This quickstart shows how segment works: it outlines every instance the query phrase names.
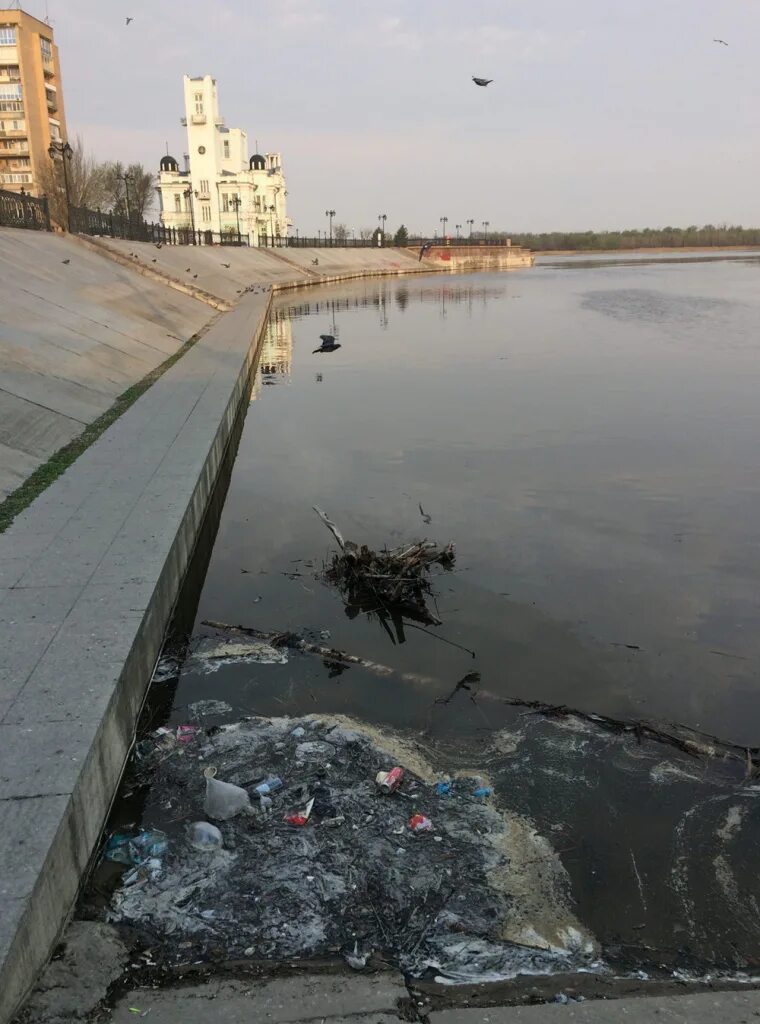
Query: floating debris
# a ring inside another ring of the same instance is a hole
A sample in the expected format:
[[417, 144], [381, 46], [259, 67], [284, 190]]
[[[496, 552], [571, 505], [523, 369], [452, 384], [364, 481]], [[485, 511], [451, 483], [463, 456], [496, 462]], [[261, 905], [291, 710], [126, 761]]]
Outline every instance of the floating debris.
[[337, 527], [321, 509], [313, 508], [333, 535], [340, 549], [325, 567], [322, 574], [324, 579], [338, 588], [349, 610], [373, 614], [394, 620], [406, 618], [429, 625], [442, 625], [442, 620], [428, 607], [428, 598], [434, 596], [429, 574], [434, 566], [451, 569], [455, 562], [455, 551], [452, 543], [442, 547], [434, 542], [425, 540], [391, 549], [375, 551], [364, 545], [345, 540]]

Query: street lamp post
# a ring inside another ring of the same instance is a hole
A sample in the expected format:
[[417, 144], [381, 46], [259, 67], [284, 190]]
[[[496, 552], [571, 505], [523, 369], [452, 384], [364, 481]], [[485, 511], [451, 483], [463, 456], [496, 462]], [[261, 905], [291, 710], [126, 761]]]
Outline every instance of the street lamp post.
[[384, 241], [386, 228], [385, 227], [387, 219], [387, 214], [383, 214], [378, 216], [378, 221], [382, 223], [382, 239], [384, 243]]
[[71, 229], [70, 198], [70, 191], [67, 167], [67, 162], [73, 158], [73, 150], [68, 142], [56, 141], [52, 141], [49, 147], [48, 152], [52, 161], [55, 162], [56, 156], [60, 155], [63, 163], [64, 179], [66, 202], [66, 230], [70, 233]]
[[474, 219], [467, 219], [466, 222], [470, 227], [469, 230], [469, 236], [471, 240], [473, 233]]
[[460, 232], [462, 225], [460, 224], [455, 224], [456, 233], [456, 237], [458, 241], [460, 238]]
[[191, 217], [192, 233], [192, 244], [196, 245], [194, 213], [193, 202], [193, 192], [192, 187], [189, 185], [183, 192], [186, 202], [189, 207]]
[[444, 216], [440, 218], [443, 227], [442, 234], [442, 238], [444, 242], [446, 239], [446, 226], [448, 222], [448, 217]]
[[329, 218], [329, 240], [331, 246], [333, 242], [333, 219], [337, 212], [333, 209], [325, 210], [325, 216]]
[[491, 223], [487, 220], [482, 222], [484, 229], [484, 240], [487, 245], [488, 242], [488, 229]]
[[273, 220], [275, 209], [275, 207], [272, 203], [269, 207], [270, 219], [270, 231], [272, 242], [272, 247], [274, 247], [274, 220]]
[[125, 173], [124, 175], [116, 175], [117, 178], [125, 183], [125, 196], [127, 215], [127, 221], [128, 225], [131, 225], [131, 210], [129, 200], [129, 183], [134, 180], [131, 176]]
[[[241, 241], [240, 230], [240, 222], [239, 211], [242, 204], [242, 200], [239, 194], [234, 194], [230, 201], [235, 209], [236, 215], [237, 225], [238, 245]], [[250, 235], [249, 237], [249, 243], [250, 241]]]

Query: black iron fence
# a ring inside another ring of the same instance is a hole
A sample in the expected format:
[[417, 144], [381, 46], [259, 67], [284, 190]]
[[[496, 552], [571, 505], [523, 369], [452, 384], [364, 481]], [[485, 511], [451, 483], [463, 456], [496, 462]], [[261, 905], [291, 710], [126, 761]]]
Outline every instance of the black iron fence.
[[39, 230], [51, 230], [50, 216], [48, 202], [45, 197], [37, 198], [22, 192], [17, 193], [4, 190], [0, 190], [0, 226], [25, 228]]
[[94, 236], [102, 236], [125, 239], [133, 241], [145, 241], [170, 245], [216, 245], [245, 246], [249, 245], [248, 236], [236, 231], [215, 232], [208, 230], [172, 227], [157, 223], [148, 222], [138, 218], [74, 207], [70, 207], [70, 228], [72, 232]]
[[278, 240], [278, 244], [284, 244], [290, 247], [319, 248], [355, 248], [404, 247], [419, 248], [424, 244], [453, 247], [486, 246], [508, 246], [511, 242], [502, 236], [494, 239], [482, 237], [471, 237], [450, 238], [410, 237], [405, 241], [396, 242], [394, 236], [387, 234], [383, 237], [358, 238], [353, 235], [329, 238], [329, 236], [303, 237], [299, 235], [290, 236], [285, 240]]

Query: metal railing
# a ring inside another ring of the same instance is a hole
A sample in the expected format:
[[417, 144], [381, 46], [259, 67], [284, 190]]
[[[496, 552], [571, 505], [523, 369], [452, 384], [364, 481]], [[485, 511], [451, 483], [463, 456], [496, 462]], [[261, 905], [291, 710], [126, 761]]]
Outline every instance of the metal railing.
[[157, 223], [147, 222], [140, 218], [123, 216], [118, 214], [91, 210], [71, 206], [70, 211], [70, 230], [74, 233], [119, 238], [135, 241], [145, 241], [170, 245], [206, 245], [249, 246], [248, 236], [235, 231], [215, 232], [208, 230], [194, 230], [188, 227], [172, 227]]
[[51, 230], [50, 216], [48, 202], [45, 197], [38, 198], [22, 193], [12, 192], [0, 189], [0, 226], [42, 230]]

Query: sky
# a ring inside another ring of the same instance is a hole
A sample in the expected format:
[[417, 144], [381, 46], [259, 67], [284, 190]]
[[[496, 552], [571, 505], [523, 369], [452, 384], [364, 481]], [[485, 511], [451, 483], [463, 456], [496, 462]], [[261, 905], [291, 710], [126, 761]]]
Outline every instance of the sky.
[[[402, 222], [414, 233], [432, 234], [446, 215], [449, 232], [470, 218], [504, 231], [578, 230], [713, 223], [760, 224], [760, 0], [299, 0], [24, 0], [23, 8], [40, 17], [48, 13], [60, 48], [69, 136], [80, 135], [97, 158], [142, 162], [155, 169], [167, 146], [180, 161], [187, 147], [182, 127], [182, 74], [212, 74], [218, 81], [221, 111], [229, 126], [246, 129], [251, 148], [281, 152], [289, 191], [289, 213], [302, 234], [313, 234], [326, 223], [325, 210], [335, 209], [337, 222], [353, 228], [374, 227], [384, 212], [393, 230]], [[472, 74], [495, 79], [486, 90], [473, 85]]]

